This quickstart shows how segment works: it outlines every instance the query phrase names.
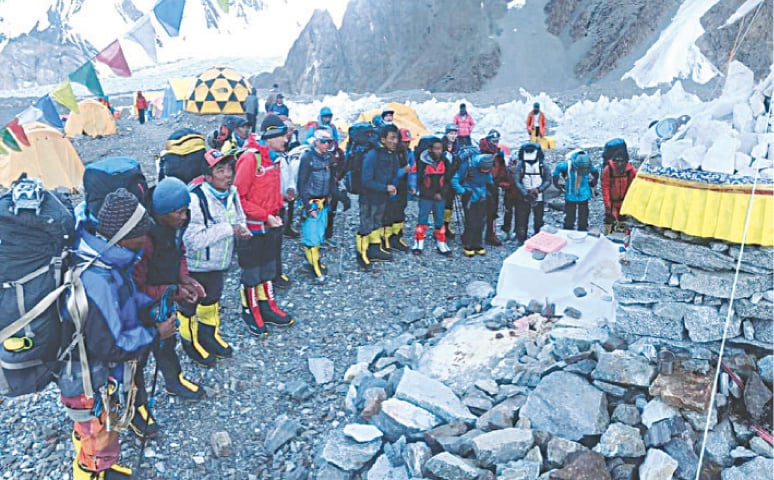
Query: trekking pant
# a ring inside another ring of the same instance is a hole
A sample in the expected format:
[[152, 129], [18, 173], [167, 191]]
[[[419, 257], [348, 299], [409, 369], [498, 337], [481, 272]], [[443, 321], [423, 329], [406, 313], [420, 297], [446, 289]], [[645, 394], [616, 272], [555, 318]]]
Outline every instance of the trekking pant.
[[384, 215], [386, 207], [386, 203], [371, 203], [363, 200], [361, 195], [359, 202], [359, 215], [360, 223], [358, 233], [362, 236], [366, 236], [376, 230], [380, 230], [384, 225]]
[[405, 212], [408, 202], [407, 192], [399, 192], [395, 197], [391, 197], [385, 205], [384, 222], [384, 226], [392, 225], [397, 223], [401, 223], [405, 221]]
[[336, 195], [333, 195], [329, 203], [328, 214], [327, 212], [328, 220], [326, 226], [325, 239], [332, 239], [334, 232], [334, 220], [336, 216], [336, 211], [339, 201], [336, 197]]
[[144, 124], [145, 122], [146, 117], [145, 116], [145, 109], [138, 109], [138, 120], [140, 124]]
[[[182, 370], [175, 348], [177, 341], [177, 335], [163, 340], [158, 339], [154, 341], [151, 347], [156, 363], [158, 369], [162, 374], [165, 380], [176, 381]], [[150, 354], [145, 354], [139, 359], [137, 369], [135, 372], [135, 383], [138, 387], [138, 391], [135, 398], [135, 405], [139, 406], [147, 403], [147, 396], [143, 372]]]
[[581, 202], [577, 202], [565, 201], [565, 210], [564, 229], [569, 230], [575, 230], [576, 214], [577, 213], [578, 230], [583, 231], [588, 231], [588, 219], [589, 211], [588, 200]]
[[460, 144], [466, 146], [470, 146], [471, 144], [471, 137], [472, 136], [469, 135], [465, 136], [458, 136], [457, 139]]
[[278, 263], [281, 263], [281, 253], [282, 239], [284, 226], [272, 228], [262, 234], [255, 234], [248, 240], [241, 242], [238, 251], [239, 264], [242, 270], [241, 283], [248, 286], [255, 286], [261, 283], [274, 280], [280, 273], [278, 269]]
[[484, 228], [486, 224], [486, 215], [487, 201], [480, 201], [471, 204], [465, 209], [465, 224], [464, 231], [462, 235], [462, 241], [463, 247], [475, 249], [479, 249], [483, 248], [483, 240]]
[[193, 317], [196, 313], [197, 305], [209, 306], [218, 303], [222, 294], [224, 285], [225, 272], [221, 271], [197, 272], [190, 272], [190, 276], [202, 285], [205, 290], [206, 294], [205, 298], [201, 298], [195, 303], [191, 303], [183, 301], [178, 302], [180, 312], [187, 317]]
[[256, 129], [256, 114], [246, 113], [246, 119], [250, 128], [251, 133], [255, 133]]
[[[101, 472], [107, 470], [118, 462], [120, 454], [119, 431], [107, 431], [107, 409], [102, 408], [99, 417], [93, 417], [85, 421], [74, 421], [74, 433], [79, 438], [80, 448], [76, 448], [76, 461], [91, 472]], [[93, 411], [98, 395], [95, 391], [95, 398], [88, 398], [83, 394], [77, 397], [61, 397], [62, 404], [69, 409], [81, 412], [86, 416]]]
[[515, 230], [517, 239], [522, 243], [527, 239], [528, 235], [529, 220], [530, 212], [533, 214], [533, 230], [536, 235], [539, 232], [543, 225], [544, 207], [545, 205], [543, 201], [538, 201], [533, 203], [521, 200], [516, 202], [515, 208], [516, 212], [515, 218], [516, 222], [516, 226]]
[[516, 200], [506, 193], [503, 199], [503, 220], [502, 231], [510, 233], [511, 229], [516, 223], [516, 205], [519, 200]]
[[435, 200], [420, 198], [418, 200], [418, 214], [417, 225], [429, 225], [429, 218], [431, 212], [432, 214], [435, 229], [439, 229], [443, 226], [444, 220], [444, 216], [445, 200]]

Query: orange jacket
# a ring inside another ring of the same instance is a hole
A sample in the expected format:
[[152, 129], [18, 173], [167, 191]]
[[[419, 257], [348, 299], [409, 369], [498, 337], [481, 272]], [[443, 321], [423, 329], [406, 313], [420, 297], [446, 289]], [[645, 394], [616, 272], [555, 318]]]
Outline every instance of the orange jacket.
[[[539, 136], [545, 136], [546, 130], [546, 120], [545, 116], [543, 112], [539, 112]], [[532, 135], [534, 131], [534, 116], [531, 110], [527, 118], [527, 129], [529, 134]]]

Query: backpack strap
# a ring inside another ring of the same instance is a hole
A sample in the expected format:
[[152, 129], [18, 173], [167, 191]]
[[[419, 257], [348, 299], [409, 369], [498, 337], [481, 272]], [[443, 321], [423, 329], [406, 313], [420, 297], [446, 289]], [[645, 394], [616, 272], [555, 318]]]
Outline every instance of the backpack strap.
[[[199, 201], [199, 205], [202, 212], [205, 228], [208, 228], [210, 222], [215, 223], [210, 211], [206, 197], [201, 184], [192, 189], [192, 191], [197, 197]], [[208, 245], [206, 248], [206, 257], [208, 261], [210, 258], [210, 248]]]

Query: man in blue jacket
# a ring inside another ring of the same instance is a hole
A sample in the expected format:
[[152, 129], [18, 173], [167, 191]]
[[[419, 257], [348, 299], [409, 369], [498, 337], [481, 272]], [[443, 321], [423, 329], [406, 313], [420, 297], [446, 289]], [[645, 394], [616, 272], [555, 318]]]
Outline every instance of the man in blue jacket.
[[[578, 230], [583, 231], [588, 230], [589, 200], [590, 200], [599, 177], [598, 169], [592, 162], [589, 154], [583, 150], [577, 149], [569, 153], [566, 160], [558, 163], [555, 167], [553, 173], [553, 184], [564, 193], [565, 201], [565, 207], [564, 230], [575, 230], [576, 215]], [[564, 187], [559, 183], [560, 176], [565, 178]]]
[[[89, 267], [80, 275], [85, 295], [83, 306], [77, 293], [72, 293], [66, 305], [85, 307], [87, 312], [79, 329], [69, 314], [70, 308], [63, 309], [65, 317], [74, 337], [79, 334], [85, 338], [85, 353], [75, 348], [58, 378], [62, 403], [75, 423], [73, 437], [76, 454], [73, 466], [73, 480], [102, 479], [131, 479], [131, 469], [118, 465], [120, 451], [119, 432], [129, 426], [131, 409], [122, 415], [121, 410], [134, 406], [134, 395], [145, 396], [145, 385], [134, 385], [133, 378], [138, 359], [142, 357], [155, 340], [172, 337], [176, 330], [174, 314], [157, 324], [151, 312], [153, 303], [148, 296], [138, 290], [132, 278], [132, 269], [138, 260], [152, 222], [134, 195], [122, 188], [107, 195], [98, 215], [98, 226], [95, 235], [80, 227], [75, 248], [75, 255]], [[138, 404], [146, 404], [142, 398], [138, 398]]]
[[397, 195], [397, 183], [396, 174], [399, 164], [397, 151], [399, 139], [399, 128], [392, 123], [381, 127], [379, 131], [379, 145], [367, 153], [363, 160], [361, 182], [361, 192], [359, 196], [360, 226], [356, 236], [356, 244], [359, 263], [363, 269], [368, 270], [372, 269], [372, 262], [379, 261], [392, 261], [392, 255], [382, 249], [382, 237], [386, 205], [390, 198]]
[[461, 196], [465, 215], [465, 224], [462, 236], [463, 254], [467, 257], [486, 254], [486, 250], [483, 246], [483, 236], [487, 211], [487, 192], [493, 183], [492, 172], [494, 157], [490, 154], [477, 154], [470, 161], [462, 162], [451, 180], [452, 188]]

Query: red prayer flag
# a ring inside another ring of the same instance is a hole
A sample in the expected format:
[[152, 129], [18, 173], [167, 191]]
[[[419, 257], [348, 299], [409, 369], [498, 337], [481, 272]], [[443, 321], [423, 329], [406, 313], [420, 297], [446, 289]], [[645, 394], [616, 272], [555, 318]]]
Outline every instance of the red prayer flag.
[[131, 77], [131, 71], [126, 60], [119, 42], [120, 41], [116, 40], [97, 54], [95, 59], [109, 66], [112, 71], [118, 76], [127, 77]]
[[26, 146], [30, 146], [30, 143], [22, 126], [21, 126], [17, 117], [13, 117], [15, 118], [5, 126], [12, 132], [12, 133], [17, 140]]

